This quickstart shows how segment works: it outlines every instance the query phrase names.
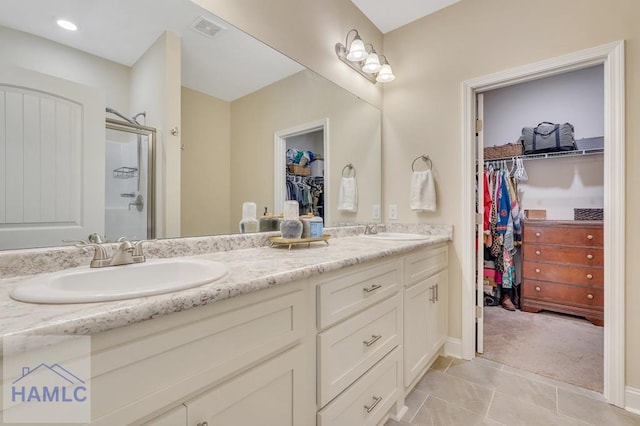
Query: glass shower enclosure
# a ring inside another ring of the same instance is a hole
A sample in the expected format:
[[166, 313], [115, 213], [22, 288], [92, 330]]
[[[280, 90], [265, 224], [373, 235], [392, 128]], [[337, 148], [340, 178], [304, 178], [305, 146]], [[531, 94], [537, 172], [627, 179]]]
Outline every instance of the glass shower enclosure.
[[156, 129], [123, 121], [111, 119], [106, 119], [106, 134], [105, 221], [105, 236], [108, 241], [115, 241], [122, 236], [130, 240], [155, 239], [155, 229], [154, 174]]

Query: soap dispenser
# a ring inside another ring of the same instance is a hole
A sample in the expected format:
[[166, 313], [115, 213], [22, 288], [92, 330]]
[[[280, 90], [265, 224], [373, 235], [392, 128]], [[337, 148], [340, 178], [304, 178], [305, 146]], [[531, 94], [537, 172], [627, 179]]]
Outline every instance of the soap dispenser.
[[242, 208], [242, 218], [239, 224], [239, 229], [240, 233], [253, 233], [258, 232], [259, 228], [259, 223], [256, 218], [256, 214], [257, 208], [256, 203], [252, 202], [244, 202]]
[[292, 200], [290, 201], [285, 201], [284, 208], [284, 219], [280, 223], [280, 231], [283, 239], [298, 239], [301, 237], [303, 229], [303, 225], [299, 218], [299, 206], [298, 201]]

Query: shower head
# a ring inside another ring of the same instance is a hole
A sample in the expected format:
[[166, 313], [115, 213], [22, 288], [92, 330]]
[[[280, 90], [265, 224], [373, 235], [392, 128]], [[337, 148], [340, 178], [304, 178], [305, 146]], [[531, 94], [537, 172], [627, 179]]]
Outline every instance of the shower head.
[[132, 124], [139, 124], [138, 122], [133, 119], [128, 118], [114, 109], [109, 107], [106, 107], [105, 109], [107, 113], [109, 113], [113, 114], [126, 121]]
[[144, 117], [145, 121], [145, 125], [146, 123], [146, 111], [143, 111], [133, 116], [132, 118], [136, 123], [140, 124], [137, 119], [140, 116]]

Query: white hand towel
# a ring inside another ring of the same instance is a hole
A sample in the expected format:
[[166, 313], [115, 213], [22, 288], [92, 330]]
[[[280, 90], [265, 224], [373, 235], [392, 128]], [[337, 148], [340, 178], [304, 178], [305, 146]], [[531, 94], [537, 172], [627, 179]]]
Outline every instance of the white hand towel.
[[357, 185], [355, 177], [342, 177], [340, 186], [338, 204], [338, 210], [348, 212], [357, 212]]
[[410, 198], [410, 206], [412, 210], [420, 212], [423, 211], [432, 212], [436, 212], [436, 197], [435, 184], [431, 169], [424, 171], [416, 171], [412, 172]]

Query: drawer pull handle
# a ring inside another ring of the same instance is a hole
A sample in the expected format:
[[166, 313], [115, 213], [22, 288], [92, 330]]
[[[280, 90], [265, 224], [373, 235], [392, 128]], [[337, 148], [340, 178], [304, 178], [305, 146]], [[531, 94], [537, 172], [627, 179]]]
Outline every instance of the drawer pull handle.
[[536, 232], [535, 235], [536, 237], [540, 237], [541, 235], [541, 233], [540, 232]]
[[370, 287], [366, 288], [368, 287], [363, 288], [363, 290], [365, 293], [369, 293], [381, 288], [382, 288], [382, 285], [378, 284], [375, 284]]
[[537, 286], [536, 285], [535, 289], [538, 293], [539, 292], [541, 291], [541, 287]]
[[594, 258], [593, 254], [589, 254], [585, 257], [587, 257], [587, 259], [592, 260]]
[[594, 299], [594, 295], [590, 294], [587, 294], [587, 298], [590, 300]]
[[540, 273], [542, 271], [538, 268], [536, 268], [535, 271], [536, 273]]
[[370, 413], [382, 400], [383, 399], [382, 396], [378, 396], [380, 397], [373, 397], [374, 401], [371, 405], [367, 406], [366, 404], [364, 407], [366, 409], [367, 413]]
[[540, 250], [536, 250], [535, 253], [537, 255], [541, 255], [541, 251]]
[[587, 234], [587, 239], [589, 240], [593, 240], [594, 238], [594, 236], [590, 234], [588, 236]]
[[197, 426], [208, 426], [208, 422], [204, 421], [206, 422], [201, 422], [197, 423]]
[[592, 274], [588, 274], [586, 275], [587, 279], [593, 279], [593, 275]]
[[367, 347], [369, 347], [379, 340], [382, 336], [383, 335], [372, 335], [372, 337], [371, 339], [367, 341], [363, 341], [363, 344]]

